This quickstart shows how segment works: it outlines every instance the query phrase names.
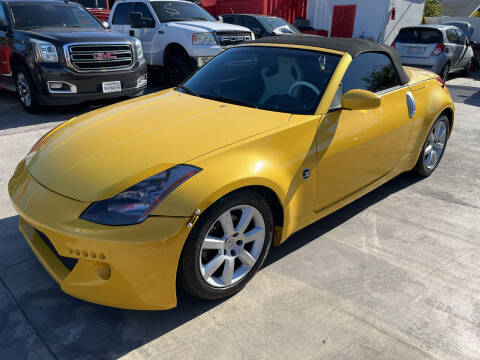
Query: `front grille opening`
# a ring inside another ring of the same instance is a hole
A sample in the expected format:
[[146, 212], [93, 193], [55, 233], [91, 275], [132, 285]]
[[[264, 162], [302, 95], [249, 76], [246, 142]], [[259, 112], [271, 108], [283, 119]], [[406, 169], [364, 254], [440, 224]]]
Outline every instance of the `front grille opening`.
[[132, 67], [134, 63], [134, 55], [132, 47], [130, 44], [74, 44], [66, 47], [67, 57], [69, 60], [71, 67], [78, 71], [89, 72], [111, 70], [117, 70], [128, 69]]
[[246, 41], [250, 41], [252, 38], [251, 39], [251, 34], [248, 32], [216, 32], [217, 40], [219, 45], [224, 46], [232, 46]]
[[43, 241], [68, 270], [72, 271], [78, 261], [77, 259], [61, 256], [56, 250], [52, 243], [46, 235], [40, 231], [36, 229], [35, 230]]

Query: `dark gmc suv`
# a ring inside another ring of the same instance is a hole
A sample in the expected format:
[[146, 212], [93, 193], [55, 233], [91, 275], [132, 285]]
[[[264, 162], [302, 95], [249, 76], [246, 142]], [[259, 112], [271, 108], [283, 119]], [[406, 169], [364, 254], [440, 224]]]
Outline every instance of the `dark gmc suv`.
[[23, 106], [30, 112], [39, 112], [44, 105], [58, 105], [77, 104], [89, 100], [128, 96], [132, 97], [142, 95], [147, 83], [147, 73], [141, 42], [133, 37], [107, 30], [101, 23], [82, 6], [73, 2], [52, 0], [0, 0], [0, 86], [17, 92]]

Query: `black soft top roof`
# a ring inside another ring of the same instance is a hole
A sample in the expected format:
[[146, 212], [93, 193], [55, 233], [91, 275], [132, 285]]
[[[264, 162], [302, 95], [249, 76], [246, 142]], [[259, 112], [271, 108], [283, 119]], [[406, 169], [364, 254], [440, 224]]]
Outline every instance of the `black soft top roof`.
[[348, 53], [353, 57], [366, 52], [379, 52], [384, 53], [390, 57], [400, 77], [402, 83], [404, 84], [408, 83], [409, 78], [402, 66], [398, 53], [394, 48], [371, 41], [362, 39], [336, 38], [303, 34], [296, 34], [294, 35], [287, 35], [262, 38], [251, 42], [252, 43], [279, 44], [296, 45], [316, 47], [335, 50]]

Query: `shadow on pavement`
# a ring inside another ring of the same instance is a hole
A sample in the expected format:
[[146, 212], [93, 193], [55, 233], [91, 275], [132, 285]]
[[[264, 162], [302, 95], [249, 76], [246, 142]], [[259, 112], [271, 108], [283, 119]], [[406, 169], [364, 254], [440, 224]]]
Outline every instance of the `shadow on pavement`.
[[[174, 309], [166, 311], [134, 311], [111, 308], [93, 304], [76, 299], [63, 293], [56, 284], [42, 268], [36, 259], [29, 259], [31, 252], [23, 247], [18, 249], [24, 255], [17, 255], [17, 259], [26, 258], [20, 263], [0, 272], [0, 279], [18, 303], [26, 317], [48, 348], [55, 357], [65, 359], [87, 358], [98, 359], [113, 359], [130, 352], [156, 339], [219, 305], [222, 301], [203, 301], [189, 295], [178, 285], [178, 306]], [[293, 235], [287, 242], [271, 251], [264, 266], [266, 267], [285, 257], [360, 213], [364, 210], [385, 198], [421, 180], [408, 174], [403, 174], [351, 204]], [[0, 220], [0, 229], [24, 244], [16, 230], [17, 216]], [[3, 351], [25, 355], [31, 355], [19, 341], [6, 347]], [[8, 309], [0, 308], [0, 315]], [[0, 299], [0, 305], [7, 302]], [[5, 339], [0, 339], [0, 343], [5, 343]], [[0, 245], [0, 251], [4, 245]]]

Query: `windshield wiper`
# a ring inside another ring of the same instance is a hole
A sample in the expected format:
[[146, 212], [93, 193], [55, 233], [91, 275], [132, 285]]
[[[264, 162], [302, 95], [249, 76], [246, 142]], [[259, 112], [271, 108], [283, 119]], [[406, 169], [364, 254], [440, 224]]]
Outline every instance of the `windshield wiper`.
[[208, 19], [201, 17], [192, 17], [191, 19], [197, 20], [208, 21]]
[[190, 19], [184, 18], [168, 18], [170, 19], [166, 19], [166, 20], [162, 22], [172, 22], [183, 21], [187, 21]]
[[198, 96], [198, 94], [194, 92], [194, 91], [189, 88], [184, 86], [179, 86], [181, 87], [177, 87], [176, 90], [180, 90], [185, 93], [193, 96]]
[[236, 99], [232, 99], [219, 96], [200, 94], [198, 96], [212, 100], [217, 101], [228, 103], [236, 105], [251, 107], [258, 109], [258, 107], [256, 104]]
[[36, 29], [44, 27], [45, 26], [32, 26], [30, 27], [20, 28], [20, 30], [29, 30]]

